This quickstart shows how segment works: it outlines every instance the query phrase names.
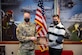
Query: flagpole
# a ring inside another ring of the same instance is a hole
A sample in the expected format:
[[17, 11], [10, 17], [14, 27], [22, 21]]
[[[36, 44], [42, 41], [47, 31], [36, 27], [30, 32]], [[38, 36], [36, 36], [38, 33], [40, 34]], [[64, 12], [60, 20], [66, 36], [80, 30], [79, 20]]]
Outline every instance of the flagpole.
[[57, 13], [58, 7], [57, 9], [58, 5], [58, 0], [54, 0], [54, 15], [59, 14]]

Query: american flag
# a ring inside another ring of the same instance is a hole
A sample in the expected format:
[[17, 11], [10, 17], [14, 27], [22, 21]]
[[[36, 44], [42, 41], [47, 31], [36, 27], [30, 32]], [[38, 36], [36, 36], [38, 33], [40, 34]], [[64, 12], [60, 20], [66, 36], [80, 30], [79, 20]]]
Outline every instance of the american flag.
[[36, 30], [39, 37], [44, 37], [47, 33], [47, 27], [45, 15], [43, 3], [43, 0], [39, 0], [38, 5], [38, 7], [36, 11], [35, 21], [36, 23]]
[[[35, 21], [36, 23], [36, 30], [38, 37], [45, 37], [45, 36], [47, 33], [47, 27], [45, 14], [43, 3], [43, 0], [39, 0], [38, 5], [38, 7], [36, 11]], [[39, 47], [42, 52], [46, 50], [47, 48], [47, 46], [43, 45], [39, 45]]]

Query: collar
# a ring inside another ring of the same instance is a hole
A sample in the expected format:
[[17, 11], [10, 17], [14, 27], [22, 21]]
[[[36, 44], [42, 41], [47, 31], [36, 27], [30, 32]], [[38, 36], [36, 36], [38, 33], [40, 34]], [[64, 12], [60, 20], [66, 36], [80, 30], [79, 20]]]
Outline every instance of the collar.
[[60, 23], [55, 26], [60, 26], [61, 25], [61, 21]]
[[33, 23], [30, 22], [28, 23], [24, 22], [23, 23], [24, 25], [29, 26]]

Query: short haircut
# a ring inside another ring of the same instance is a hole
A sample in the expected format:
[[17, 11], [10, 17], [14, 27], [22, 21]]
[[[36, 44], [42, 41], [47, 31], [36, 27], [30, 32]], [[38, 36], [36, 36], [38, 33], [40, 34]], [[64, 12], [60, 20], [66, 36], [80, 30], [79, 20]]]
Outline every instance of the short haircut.
[[25, 13], [29, 13], [30, 15], [30, 11], [26, 10], [22, 11]]
[[53, 17], [58, 17], [59, 19], [59, 15], [53, 15]]

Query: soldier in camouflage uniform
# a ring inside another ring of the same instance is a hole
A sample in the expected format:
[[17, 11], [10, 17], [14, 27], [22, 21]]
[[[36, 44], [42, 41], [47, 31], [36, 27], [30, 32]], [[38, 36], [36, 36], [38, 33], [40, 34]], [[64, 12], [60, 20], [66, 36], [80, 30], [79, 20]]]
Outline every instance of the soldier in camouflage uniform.
[[36, 41], [37, 39], [35, 36], [35, 24], [34, 24], [28, 21], [30, 21], [30, 12], [24, 12], [24, 22], [19, 24], [16, 30], [17, 37], [20, 43], [18, 53], [18, 55], [35, 55], [34, 51], [35, 47], [35, 45], [33, 41]]

